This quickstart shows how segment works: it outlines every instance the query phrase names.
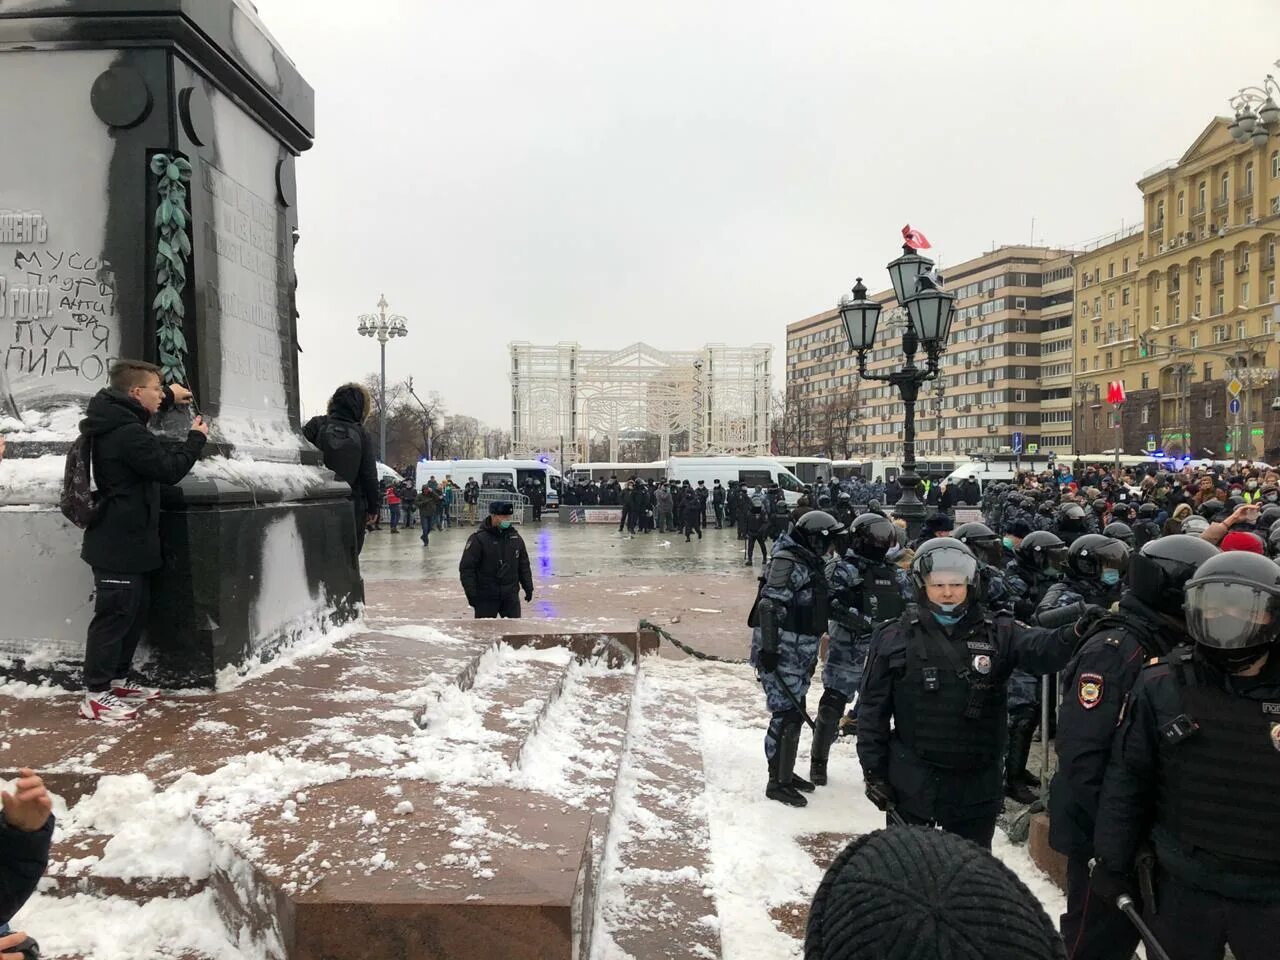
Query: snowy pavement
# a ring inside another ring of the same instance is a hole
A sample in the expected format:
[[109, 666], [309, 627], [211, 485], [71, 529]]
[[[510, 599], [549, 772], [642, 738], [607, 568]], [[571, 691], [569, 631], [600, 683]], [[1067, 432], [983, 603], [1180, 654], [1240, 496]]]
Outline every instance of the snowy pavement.
[[[426, 615], [451, 616], [461, 530], [426, 581], [384, 577], [372, 583], [366, 620], [310, 639], [271, 663], [225, 678], [224, 692], [168, 698], [136, 726], [99, 728], [73, 721], [74, 698], [44, 687], [0, 683], [0, 745], [13, 764], [38, 761], [59, 791], [59, 831], [51, 875], [16, 919], [56, 959], [347, 957], [333, 948], [331, 911], [343, 903], [352, 957], [382, 955], [369, 947], [392, 926], [380, 903], [414, 904], [436, 935], [470, 906], [515, 910], [509, 929], [487, 917], [448, 928], [488, 956], [568, 956], [565, 930], [583, 928], [583, 960], [798, 960], [809, 901], [831, 857], [851, 838], [883, 826], [883, 818], [865, 799], [852, 741], [840, 740], [832, 751], [830, 778], [801, 810], [764, 798], [764, 700], [749, 666], [647, 656], [636, 670], [584, 655], [579, 638], [664, 610], [668, 629], [682, 639], [738, 656], [746, 646], [742, 621], [755, 585], [730, 531], [689, 547], [688, 569], [663, 570], [661, 540], [633, 544], [611, 531], [558, 530], [533, 539], [550, 566], [537, 586], [568, 620], [514, 622], [508, 629], [547, 632], [550, 649], [498, 647], [472, 622], [427, 621]], [[1064, 907], [1059, 890], [998, 830], [995, 852], [1019, 874], [1055, 918]], [[383, 571], [423, 561], [420, 543], [382, 539]], [[292, 900], [296, 930], [287, 934], [274, 924], [274, 897]], [[520, 913], [536, 890], [541, 914]], [[609, 556], [588, 572], [590, 552]], [[807, 734], [797, 768], [807, 770]]]

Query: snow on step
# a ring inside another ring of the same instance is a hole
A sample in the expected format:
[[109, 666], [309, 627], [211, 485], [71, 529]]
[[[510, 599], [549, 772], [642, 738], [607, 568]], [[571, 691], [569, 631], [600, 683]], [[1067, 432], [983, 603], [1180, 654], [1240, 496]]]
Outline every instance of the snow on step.
[[661, 678], [662, 668], [650, 660], [641, 666], [633, 700], [626, 751], [622, 762], [601, 873], [592, 943], [591, 960], [678, 958], [717, 960], [720, 956], [719, 922], [714, 899], [709, 894], [710, 833], [708, 828], [696, 695]]

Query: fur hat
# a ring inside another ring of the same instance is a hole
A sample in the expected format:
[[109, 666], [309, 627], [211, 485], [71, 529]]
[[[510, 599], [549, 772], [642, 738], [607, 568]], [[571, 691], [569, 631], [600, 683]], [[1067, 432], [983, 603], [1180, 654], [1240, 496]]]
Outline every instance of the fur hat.
[[329, 415], [338, 415], [353, 422], [364, 424], [370, 417], [373, 410], [372, 395], [366, 386], [352, 381], [337, 388], [329, 401], [327, 411]]

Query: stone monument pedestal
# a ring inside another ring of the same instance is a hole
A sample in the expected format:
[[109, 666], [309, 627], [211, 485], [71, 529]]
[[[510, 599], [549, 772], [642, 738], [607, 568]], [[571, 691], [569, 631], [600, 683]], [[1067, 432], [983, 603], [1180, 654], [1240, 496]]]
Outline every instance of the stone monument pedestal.
[[[79, 559], [79, 533], [55, 512], [62, 462], [88, 399], [106, 384], [111, 362], [122, 357], [149, 360], [191, 387], [212, 430], [204, 460], [185, 482], [163, 494], [164, 562], [153, 584], [153, 608], [146, 636], [158, 680], [177, 686], [211, 686], [218, 672], [270, 653], [319, 622], [350, 617], [362, 597], [348, 487], [332, 478], [300, 431], [293, 247], [299, 240], [294, 162], [313, 143], [314, 93], [244, 0], [29, 0], [0, 8], [0, 82], [9, 90], [41, 90], [40, 97], [8, 97], [0, 106], [0, 121], [10, 132], [27, 131], [0, 155], [0, 427], [9, 444], [0, 472], [0, 540], [20, 547], [0, 561], [0, 653], [39, 669], [79, 661], [92, 605], [92, 574]], [[156, 419], [151, 428], [176, 443], [185, 435], [192, 414], [180, 411]]]

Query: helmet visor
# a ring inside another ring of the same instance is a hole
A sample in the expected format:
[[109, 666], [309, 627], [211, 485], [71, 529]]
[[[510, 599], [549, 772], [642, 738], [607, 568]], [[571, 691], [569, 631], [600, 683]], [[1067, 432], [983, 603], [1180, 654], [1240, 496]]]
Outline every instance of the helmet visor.
[[934, 550], [921, 559], [919, 572], [923, 583], [927, 586], [960, 585], [972, 585], [975, 581], [977, 570], [977, 562], [974, 557], [958, 549]]
[[1273, 621], [1280, 606], [1275, 595], [1249, 584], [1210, 581], [1191, 585], [1186, 591], [1186, 614], [1188, 629], [1195, 642], [1214, 649], [1232, 650], [1256, 646], [1270, 642], [1276, 631]]
[[989, 565], [1000, 565], [1003, 561], [1003, 547], [999, 539], [976, 539], [965, 542], [981, 561]]

